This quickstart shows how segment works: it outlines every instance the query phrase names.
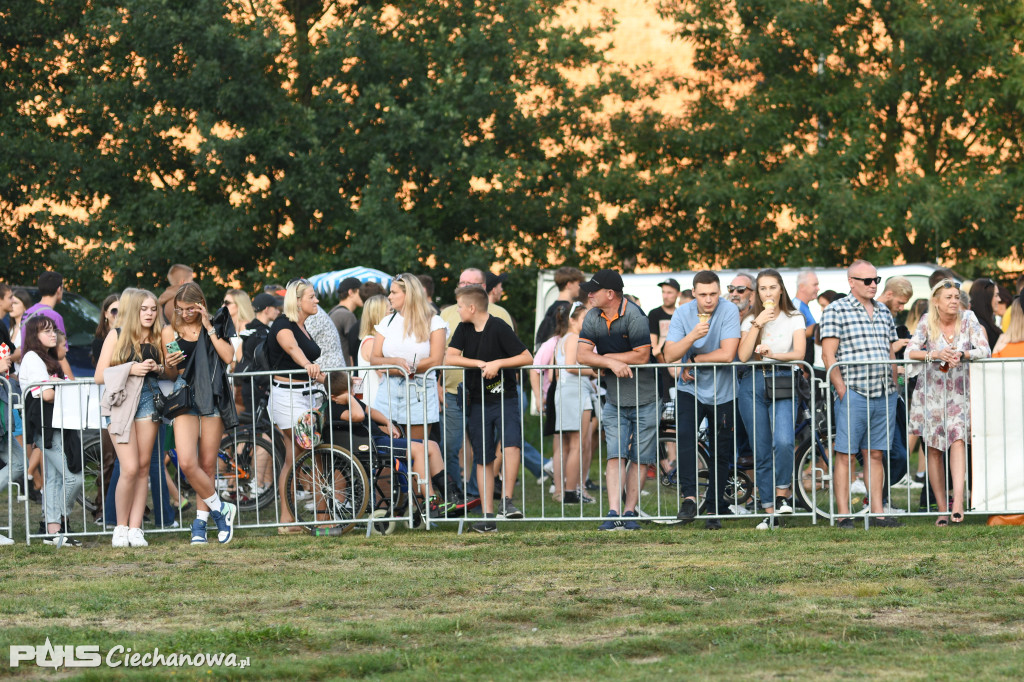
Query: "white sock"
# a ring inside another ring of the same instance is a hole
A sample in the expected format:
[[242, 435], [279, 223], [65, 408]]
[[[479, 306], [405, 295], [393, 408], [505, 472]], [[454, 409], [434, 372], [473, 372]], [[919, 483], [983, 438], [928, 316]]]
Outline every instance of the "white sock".
[[207, 511], [197, 511], [197, 519], [204, 522], [208, 522], [210, 513]]
[[210, 497], [203, 500], [212, 512], [213, 511], [220, 512], [222, 505], [219, 495], [215, 494]]

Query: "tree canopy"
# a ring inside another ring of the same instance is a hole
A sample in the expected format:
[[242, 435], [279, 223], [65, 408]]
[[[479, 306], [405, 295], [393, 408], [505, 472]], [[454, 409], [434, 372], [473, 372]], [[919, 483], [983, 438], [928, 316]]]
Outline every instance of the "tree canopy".
[[616, 202], [625, 209], [601, 228], [625, 250], [635, 249], [645, 262], [674, 267], [716, 262], [739, 266], [845, 263], [855, 256], [891, 261], [993, 262], [1010, 255], [1021, 257], [1024, 175], [1024, 56], [1024, 6], [1014, 0], [967, 2], [938, 0], [662, 0], [661, 11], [676, 23], [679, 38], [695, 46], [694, 75], [677, 81], [691, 104], [677, 116], [658, 116], [649, 110], [620, 123], [637, 155], [637, 165], [621, 164]]

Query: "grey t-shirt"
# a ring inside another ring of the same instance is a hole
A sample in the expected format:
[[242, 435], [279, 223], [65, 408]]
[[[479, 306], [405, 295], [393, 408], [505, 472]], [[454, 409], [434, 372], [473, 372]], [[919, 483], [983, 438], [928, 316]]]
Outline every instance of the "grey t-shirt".
[[[601, 309], [591, 309], [585, 317], [580, 334], [580, 342], [589, 342], [595, 346], [595, 352], [602, 355], [626, 352], [645, 347], [649, 353], [644, 362], [650, 362], [650, 351], [651, 343], [648, 319], [640, 307], [624, 298], [615, 317], [609, 319]], [[601, 370], [601, 377], [607, 389], [607, 398], [610, 403], [625, 407], [650, 404], [658, 399], [656, 374], [654, 369], [634, 369], [632, 378], [619, 378], [609, 371]]]

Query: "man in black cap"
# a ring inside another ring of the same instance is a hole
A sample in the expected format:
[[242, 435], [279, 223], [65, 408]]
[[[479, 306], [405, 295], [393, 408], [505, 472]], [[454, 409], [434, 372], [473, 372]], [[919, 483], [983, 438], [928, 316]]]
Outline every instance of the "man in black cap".
[[[251, 300], [255, 316], [238, 335], [242, 340], [242, 358], [236, 368], [236, 372], [254, 371], [253, 362], [256, 347], [269, 336], [270, 326], [283, 310], [283, 299], [268, 293], [259, 293]], [[266, 377], [253, 379], [253, 387], [249, 386], [249, 381], [244, 381], [242, 391], [244, 405], [247, 412], [253, 413], [253, 399], [256, 398], [256, 404], [266, 394], [269, 383]]]
[[[637, 505], [646, 477], [646, 466], [658, 462], [658, 398], [655, 372], [651, 369], [633, 370], [634, 366], [647, 364], [652, 360], [648, 318], [638, 306], [623, 298], [623, 282], [618, 272], [602, 269], [581, 286], [593, 306], [584, 319], [579, 338], [577, 361], [602, 371], [607, 393], [601, 420], [605, 431], [607, 450], [606, 480], [609, 499], [608, 519], [600, 526], [601, 530], [639, 530]], [[626, 491], [625, 509], [621, 509], [623, 486]]]
[[342, 343], [342, 349], [347, 367], [355, 366], [354, 358], [359, 344], [359, 320], [353, 312], [364, 304], [360, 294], [361, 280], [350, 276], [340, 283], [338, 290], [341, 300], [328, 314], [335, 326]]
[[503, 284], [507, 277], [507, 273], [498, 275], [490, 272], [485, 272], [486, 284], [486, 289], [490, 303], [499, 303], [503, 295]]

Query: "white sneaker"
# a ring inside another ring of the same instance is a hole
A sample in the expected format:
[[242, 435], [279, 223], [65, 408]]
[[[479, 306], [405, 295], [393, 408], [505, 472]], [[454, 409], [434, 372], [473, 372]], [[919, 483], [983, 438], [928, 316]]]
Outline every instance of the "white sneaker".
[[778, 528], [777, 522], [774, 516], [769, 515], [762, 519], [760, 523], [756, 527], [757, 530], [772, 530]]
[[556, 491], [555, 486], [553, 483], [549, 486], [549, 494], [555, 494]]
[[850, 487], [850, 495], [866, 495], [868, 491], [863, 481], [859, 479], [855, 479], [852, 483]]
[[129, 530], [128, 526], [121, 526], [119, 525], [114, 528], [111, 544], [112, 548], [123, 548], [129, 546]]
[[728, 507], [733, 513], [735, 515], [748, 515], [752, 513], [751, 511], [740, 505], [733, 504]]
[[906, 513], [906, 509], [891, 506], [888, 502], [883, 505], [883, 512], [886, 514], [901, 514]]
[[903, 476], [899, 481], [889, 486], [892, 488], [900, 488], [912, 490], [917, 490], [923, 488], [923, 483], [911, 478], [909, 473]]
[[144, 533], [141, 528], [129, 528], [127, 532], [127, 540], [130, 547], [144, 547], [148, 546], [148, 542], [145, 540]]
[[302, 490], [298, 490], [295, 492], [294, 499], [297, 501], [306, 500], [312, 498], [312, 493], [308, 491]]
[[15, 544], [15, 541], [0, 533], [0, 546], [12, 545]]
[[549, 476], [553, 476], [553, 460], [547, 460], [544, 464], [542, 468], [544, 472], [546, 472]]

